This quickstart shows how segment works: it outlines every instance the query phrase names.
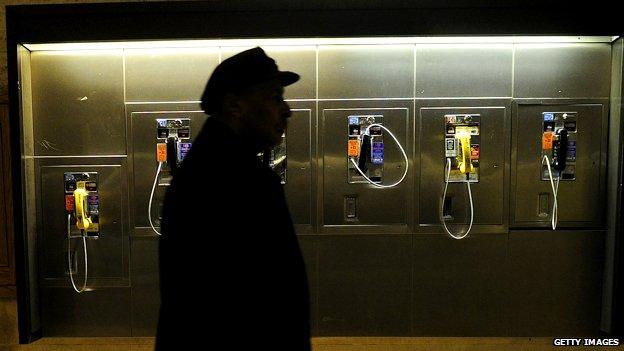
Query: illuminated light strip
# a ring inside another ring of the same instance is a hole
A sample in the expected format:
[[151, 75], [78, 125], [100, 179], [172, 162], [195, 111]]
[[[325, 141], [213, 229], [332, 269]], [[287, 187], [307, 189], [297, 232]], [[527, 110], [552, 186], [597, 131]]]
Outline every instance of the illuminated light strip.
[[116, 49], [190, 48], [244, 47], [263, 46], [291, 46], [338, 45], [389, 45], [412, 44], [499, 44], [522, 43], [609, 43], [619, 38], [618, 36], [483, 36], [479, 37], [365, 37], [343, 38], [316, 38], [252, 39], [187, 40], [139, 41], [112, 42], [56, 43], [39, 44], [35, 43], [28, 43], [22, 44], [31, 51], [97, 50]]

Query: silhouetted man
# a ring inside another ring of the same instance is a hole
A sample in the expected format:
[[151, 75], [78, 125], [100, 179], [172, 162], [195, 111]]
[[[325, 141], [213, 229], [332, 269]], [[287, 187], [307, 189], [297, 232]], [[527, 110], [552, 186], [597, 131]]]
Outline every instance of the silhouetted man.
[[284, 87], [297, 81], [300, 77], [292, 72], [279, 71], [274, 61], [259, 47], [240, 53], [222, 62], [214, 71], [207, 84], [201, 103], [203, 109], [212, 116], [208, 119], [176, 174], [165, 196], [160, 244], [161, 308], [155, 350], [217, 349], [222, 350], [280, 350], [289, 351], [310, 350], [308, 285], [304, 264], [279, 178], [268, 166], [259, 161], [257, 153], [279, 143], [291, 114], [289, 106], [283, 99]]

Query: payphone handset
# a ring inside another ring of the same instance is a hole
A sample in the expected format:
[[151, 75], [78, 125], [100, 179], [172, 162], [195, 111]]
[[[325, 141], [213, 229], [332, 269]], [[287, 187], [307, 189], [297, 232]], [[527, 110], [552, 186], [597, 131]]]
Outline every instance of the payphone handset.
[[[445, 140], [444, 144], [445, 154], [445, 176], [444, 181], [445, 185], [442, 198], [440, 203], [439, 216], [445, 232], [454, 239], [463, 239], [468, 235], [472, 227], [474, 218], [474, 208], [470, 183], [477, 183], [479, 179], [480, 139], [480, 114], [450, 114], [444, 116], [445, 124]], [[466, 183], [470, 204], [470, 221], [467, 230], [461, 234], [455, 234], [450, 231], [446, 224], [447, 217], [453, 217], [444, 210], [451, 208], [450, 203], [447, 199], [448, 184], [462, 182]]]
[[[81, 293], [87, 290], [88, 265], [87, 244], [86, 239], [91, 238], [98, 239], [100, 230], [99, 223], [99, 212], [100, 208], [98, 182], [98, 176], [97, 172], [65, 172], [64, 177], [65, 207], [67, 218], [67, 235], [68, 247], [67, 251], [68, 261], [68, 269], [71, 283], [74, 289], [77, 293]], [[82, 287], [78, 288], [75, 283], [73, 275], [73, 258], [71, 246], [72, 239], [81, 239], [83, 244], [84, 268], [84, 278]], [[79, 231], [80, 235], [72, 235], [72, 230], [74, 227]]]
[[577, 112], [542, 112], [542, 118], [543, 122], [542, 125], [541, 180], [550, 182], [553, 198], [553, 202], [551, 220], [551, 226], [554, 231], [557, 225], [558, 205], [558, 190], [560, 180], [569, 181], [573, 181], [577, 178], [575, 172], [576, 168]]
[[[156, 160], [158, 164], [148, 204], [148, 217], [151, 228], [157, 235], [161, 235], [154, 225], [151, 213], [153, 197], [156, 189], [156, 185], [169, 186], [172, 176], [176, 173], [181, 163], [189, 151], [192, 145], [190, 141], [191, 131], [191, 122], [190, 118], [160, 118], [156, 120]], [[163, 164], [167, 164], [168, 170], [163, 172]]]
[[87, 210], [88, 206], [87, 201], [88, 194], [85, 188], [84, 182], [78, 182], [77, 188], [74, 192], [75, 210], [76, 226], [81, 230], [88, 230], [92, 223], [92, 220]]
[[[394, 134], [386, 127], [382, 123], [383, 115], [352, 115], [347, 117], [348, 123], [348, 147], [347, 151], [348, 161], [348, 183], [369, 183], [374, 186], [380, 188], [391, 188], [401, 183], [405, 178], [408, 172], [409, 162], [406, 152]], [[404, 157], [405, 163], [404, 171], [400, 179], [393, 183], [385, 185], [381, 184], [384, 176], [384, 165], [385, 161], [384, 148], [384, 131], [391, 137], [398, 147]]]

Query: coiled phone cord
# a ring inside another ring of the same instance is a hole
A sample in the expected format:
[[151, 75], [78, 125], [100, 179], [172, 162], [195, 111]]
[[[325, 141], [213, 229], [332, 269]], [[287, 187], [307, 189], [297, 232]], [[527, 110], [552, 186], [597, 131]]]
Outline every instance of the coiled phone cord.
[[[403, 181], [407, 174], [409, 165], [409, 161], [405, 151], [401, 145], [398, 140], [390, 130], [382, 125], [381, 124], [373, 123], [368, 126], [364, 132], [360, 136], [366, 135], [369, 131], [372, 126], [378, 126], [385, 130], [393, 139], [399, 148], [405, 160], [405, 167], [404, 172], [401, 178], [393, 184], [387, 185], [378, 184], [373, 181], [368, 177], [367, 177], [354, 160], [354, 158], [350, 158], [351, 162], [352, 162], [359, 173], [371, 184], [376, 187], [381, 188], [390, 188], [395, 186], [399, 184]], [[362, 157], [362, 155], [359, 156]]]
[[82, 287], [78, 289], [74, 280], [72, 270], [71, 245], [71, 239], [72, 239], [70, 234], [71, 230], [71, 214], [68, 214], [67, 225], [68, 252], [67, 250], [68, 257], [68, 267], [70, 278], [73, 288], [77, 293], [81, 293], [86, 290], [88, 271], [88, 262], [86, 242], [86, 237], [85, 233], [81, 229], [83, 245], [84, 253], [84, 279]]
[[160, 174], [163, 162], [159, 162], [151, 192], [148, 205], [148, 217], [150, 225], [153, 231], [158, 235], [162, 235], [155, 227], [152, 220], [151, 212], [152, 206], [152, 202], [155, 190], [159, 175]]
[[451, 167], [451, 159], [447, 157], [447, 169], [445, 181], [445, 185], [439, 213], [441, 222], [443, 226], [444, 231], [450, 236], [455, 239], [462, 239], [466, 237], [470, 231], [473, 225], [474, 213], [473, 202], [470, 184], [469, 179], [466, 180], [470, 203], [470, 221], [469, 226], [465, 233], [456, 236], [449, 230], [446, 224], [443, 213], [444, 202], [446, 197], [449, 182]]
[[552, 173], [550, 161], [547, 155], [543, 156], [542, 164], [546, 163], [552, 190], [553, 192], [553, 196], [554, 200], [553, 205], [553, 210], [551, 220], [551, 226], [554, 231], [557, 225], [558, 217], [558, 198], [557, 200], [558, 192], [558, 188], [560, 179], [559, 175], [557, 178], [556, 185], [553, 179], [553, 175]]

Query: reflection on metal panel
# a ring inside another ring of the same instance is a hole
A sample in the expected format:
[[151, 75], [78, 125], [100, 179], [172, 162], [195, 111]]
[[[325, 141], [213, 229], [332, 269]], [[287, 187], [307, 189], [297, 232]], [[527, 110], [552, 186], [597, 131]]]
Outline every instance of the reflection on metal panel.
[[318, 55], [319, 99], [374, 98], [409, 98], [414, 96], [413, 88], [414, 66], [414, 47], [410, 45], [389, 45], [385, 46], [320, 46]]
[[[263, 48], [268, 55], [275, 60], [279, 70], [295, 72], [301, 76], [299, 81], [285, 88], [284, 99], [312, 99], [316, 98], [316, 47], [306, 46], [295, 46], [291, 47], [285, 46], [265, 46]], [[250, 47], [224, 47], [221, 52], [221, 58], [224, 60], [240, 52], [252, 48]]]
[[146, 102], [169, 101], [199, 101], [203, 92], [208, 79], [219, 62], [219, 53], [217, 48], [178, 48], [174, 49], [129, 49], [124, 51], [126, 76], [126, 102], [142, 101]]
[[[475, 100], [471, 101], [443, 100], [420, 102], [418, 106], [421, 129], [420, 142], [420, 212], [419, 221], [421, 226], [440, 225], [439, 215], [440, 205], [445, 183], [445, 115], [454, 114], [473, 114], [480, 115], [480, 129], [479, 182], [471, 184], [474, 209], [474, 225], [502, 226], [506, 224], [505, 170], [508, 151], [506, 144], [509, 135], [510, 101]], [[470, 222], [470, 206], [465, 182], [448, 184], [447, 201], [452, 201], [452, 205], [448, 205], [448, 214], [453, 218], [446, 222], [450, 224], [466, 223]]]
[[499, 45], [455, 44], [451, 45], [437, 44], [426, 45], [420, 43], [416, 48], [416, 97], [428, 98], [437, 97], [510, 97], [512, 89], [512, 71], [513, 45]]
[[[202, 111], [159, 111], [155, 112], [131, 112], [131, 149], [133, 176], [133, 201], [131, 210], [134, 215], [134, 227], [149, 227], [148, 208], [149, 200], [158, 165], [156, 154], [156, 143], [164, 143], [164, 139], [158, 141], [157, 136], [157, 119], [190, 119], [190, 143], [194, 142], [208, 116]], [[164, 165], [154, 192], [152, 203], [152, 217], [155, 227], [159, 226], [159, 217], [163, 199], [169, 182], [164, 179], [171, 176], [166, 170]], [[152, 231], [150, 235], [156, 235]]]
[[[558, 199], [558, 216], [559, 226], [587, 226], [598, 227], [603, 226], [604, 186], [603, 172], [605, 166], [602, 161], [605, 152], [603, 148], [606, 113], [606, 106], [600, 103], [556, 104], [550, 104], [518, 104], [514, 106], [516, 133], [513, 147], [515, 156], [514, 173], [511, 177], [515, 183], [513, 205], [514, 225], [550, 226], [553, 199], [550, 181], [541, 179], [543, 169], [541, 156], [543, 143], [542, 136], [544, 125], [543, 112], [571, 111], [576, 112], [575, 167], [575, 180], [562, 180], [559, 184], [557, 195]], [[544, 199], [540, 201], [540, 194], [544, 194]], [[542, 207], [539, 203], [544, 202]]]
[[311, 137], [312, 109], [292, 109], [292, 115], [289, 119], [286, 135], [287, 151], [287, 181], [284, 188], [293, 223], [297, 225], [312, 225], [311, 203], [312, 199], [312, 152]]
[[[410, 177], [406, 177], [403, 182], [392, 188], [378, 189], [367, 183], [348, 183], [349, 159], [348, 155], [349, 127], [349, 115], [383, 115], [383, 125], [392, 131], [410, 158], [412, 145], [410, 141], [411, 122], [410, 113], [411, 102], [376, 102], [375, 108], [371, 102], [344, 102], [325, 103], [319, 108], [322, 112], [322, 131], [320, 132], [323, 137], [322, 151], [323, 173], [323, 226], [347, 225], [354, 231], [356, 226], [370, 225], [390, 227], [395, 226], [402, 227], [404, 231], [410, 223], [411, 194]], [[404, 172], [405, 162], [398, 146], [390, 137], [386, 137], [383, 166], [384, 184], [391, 184], [400, 179]], [[356, 203], [356, 217], [348, 216], [354, 210], [347, 208], [348, 199]]]
[[608, 98], [610, 89], [611, 46], [608, 44], [595, 43], [591, 44], [517, 44], [515, 48], [514, 69], [514, 98]]
[[[40, 202], [38, 211], [41, 227], [40, 245], [41, 269], [40, 276], [46, 286], [65, 286], [69, 285], [67, 253], [67, 220], [65, 206], [63, 177], [65, 172], [97, 172], [99, 183], [99, 217], [100, 235], [98, 239], [87, 239], [89, 286], [121, 285], [121, 281], [128, 278], [127, 218], [126, 197], [127, 191], [125, 159], [114, 159], [101, 158], [86, 160], [50, 159], [38, 160], [39, 178], [41, 182], [38, 190]], [[72, 245], [78, 243], [79, 249], [76, 253], [80, 256], [75, 260], [79, 265], [83, 265], [82, 250], [82, 242], [74, 241]]]
[[98, 51], [46, 52], [36, 52], [31, 55], [34, 141], [35, 155], [47, 156], [60, 155], [120, 155], [126, 153], [125, 132], [123, 82], [123, 66], [121, 50], [97, 50]]

